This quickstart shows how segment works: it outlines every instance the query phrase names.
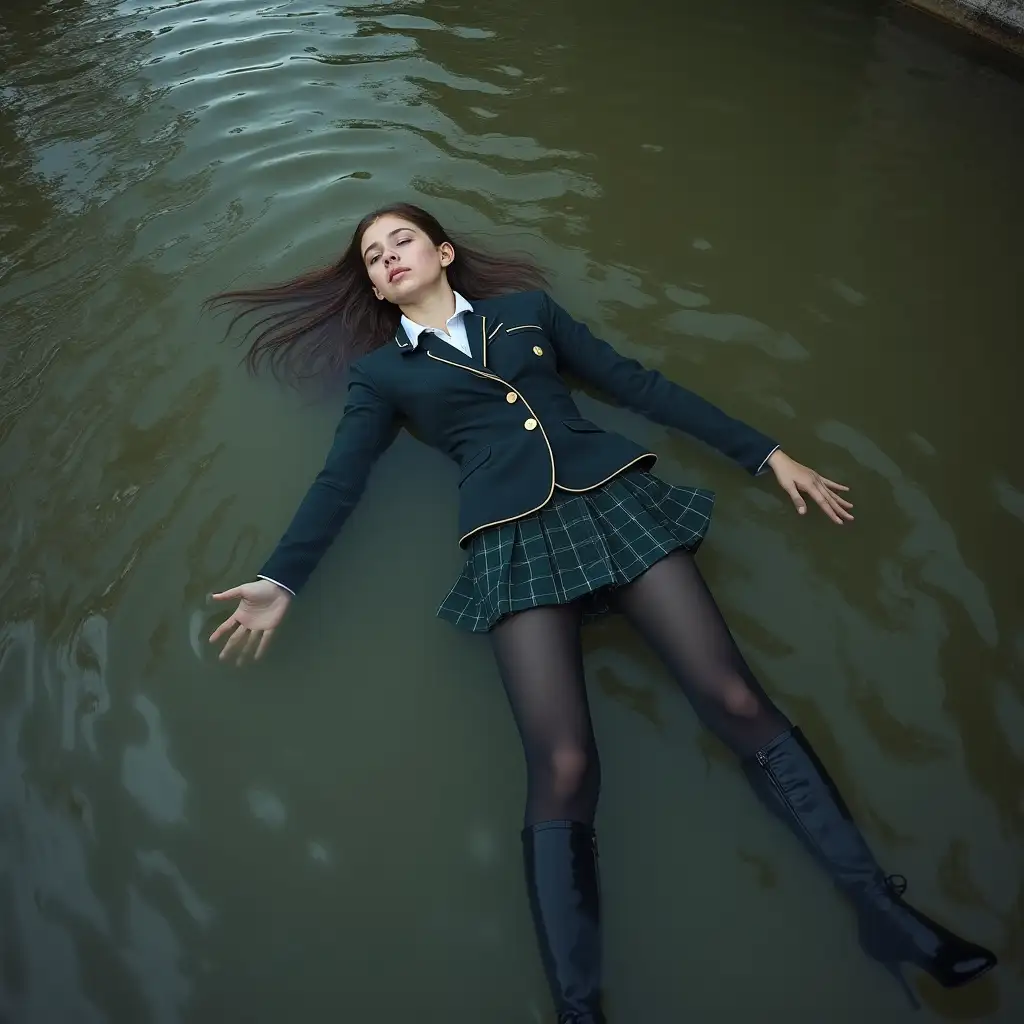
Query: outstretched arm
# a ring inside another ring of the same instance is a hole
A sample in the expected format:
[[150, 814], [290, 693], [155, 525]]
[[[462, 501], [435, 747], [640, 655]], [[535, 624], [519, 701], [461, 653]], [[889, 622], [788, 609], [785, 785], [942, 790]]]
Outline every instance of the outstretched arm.
[[832, 520], [839, 523], [853, 518], [847, 510], [853, 506], [835, 492], [849, 490], [845, 486], [826, 479], [787, 456], [775, 441], [687, 389], [671, 381], [662, 374], [618, 353], [611, 345], [594, 335], [585, 324], [578, 322], [548, 296], [544, 295], [543, 323], [556, 349], [560, 364], [577, 377], [592, 383], [618, 402], [660, 424], [681, 430], [711, 445], [755, 475], [771, 470], [800, 513], [806, 511], [801, 493], [811, 496]]
[[368, 375], [356, 366], [352, 368], [345, 409], [324, 465], [301, 502], [281, 540], [258, 574], [259, 580], [213, 595], [219, 601], [239, 600], [237, 608], [210, 637], [211, 643], [227, 636], [220, 658], [237, 657], [239, 664], [248, 656], [260, 657], [294, 597], [299, 592], [360, 499], [374, 463], [395, 438], [397, 431], [395, 409], [379, 392]]
[[755, 474], [764, 470], [769, 456], [778, 446], [772, 439], [726, 413], [698, 395], [675, 383], [656, 370], [645, 367], [636, 360], [623, 356], [605, 341], [595, 336], [586, 325], [573, 319], [561, 306], [545, 295], [545, 326], [555, 346], [560, 363], [574, 375], [593, 384], [626, 407], [660, 424], [681, 430], [707, 443]]
[[259, 572], [259, 577], [276, 583], [294, 594], [298, 593], [362, 496], [373, 465], [397, 435], [396, 410], [380, 393], [369, 376], [357, 366], [352, 367], [345, 410], [336, 430], [333, 443], [324, 465], [307, 492], [278, 545]]

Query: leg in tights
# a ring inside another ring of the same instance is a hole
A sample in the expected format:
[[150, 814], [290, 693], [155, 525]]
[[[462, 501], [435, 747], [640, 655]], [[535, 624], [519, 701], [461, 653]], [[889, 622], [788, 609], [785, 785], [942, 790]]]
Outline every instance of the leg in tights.
[[[864, 950], [898, 977], [901, 963], [915, 963], [946, 987], [958, 986], [990, 970], [998, 960], [991, 951], [956, 935], [902, 900], [902, 889], [884, 874], [833, 782], [805, 736], [772, 704], [744, 661], [691, 555], [678, 551], [655, 563], [648, 571], [621, 591], [621, 609], [666, 663], [706, 724], [744, 761], [745, 770], [758, 795], [781, 818], [841, 888], [853, 899], [859, 916], [859, 935]], [[913, 1005], [918, 1005], [911, 989], [903, 983]]]
[[744, 660], [713, 597], [690, 554], [680, 549], [660, 560], [637, 579], [620, 590], [618, 597], [620, 610], [661, 658], [681, 687], [705, 725], [741, 758], [750, 756], [791, 727], [787, 718], [771, 701]]
[[560, 1023], [567, 1024], [604, 1024], [601, 1002], [600, 894], [593, 823], [599, 791], [600, 773], [583, 677], [578, 606], [536, 608], [517, 613], [492, 628], [491, 636], [496, 659], [520, 733], [526, 758], [528, 793], [522, 837], [526, 886], [543, 964]]
[[514, 614], [498, 624], [490, 633], [496, 660], [523, 744], [527, 771], [527, 794], [525, 825], [559, 819], [593, 824], [600, 789], [600, 769], [585, 687], [580, 640], [581, 615], [577, 605], [535, 608]]

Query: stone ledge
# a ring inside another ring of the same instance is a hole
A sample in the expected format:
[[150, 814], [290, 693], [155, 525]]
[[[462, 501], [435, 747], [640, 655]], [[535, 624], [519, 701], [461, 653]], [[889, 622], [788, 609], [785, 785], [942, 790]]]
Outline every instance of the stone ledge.
[[1024, 0], [899, 0], [905, 5], [917, 8], [966, 30], [1024, 58]]

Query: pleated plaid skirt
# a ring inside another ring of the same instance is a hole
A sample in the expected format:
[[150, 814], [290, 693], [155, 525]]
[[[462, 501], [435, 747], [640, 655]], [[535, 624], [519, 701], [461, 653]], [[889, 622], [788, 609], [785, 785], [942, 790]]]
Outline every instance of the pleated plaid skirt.
[[672, 486], [643, 470], [624, 473], [598, 488], [581, 494], [556, 490], [548, 504], [529, 516], [482, 531], [473, 538], [461, 575], [436, 612], [439, 617], [471, 632], [487, 632], [506, 615], [529, 608], [582, 601], [584, 619], [593, 619], [611, 610], [611, 590], [634, 580], [659, 559], [676, 549], [697, 550], [708, 528], [714, 502], [713, 491]]

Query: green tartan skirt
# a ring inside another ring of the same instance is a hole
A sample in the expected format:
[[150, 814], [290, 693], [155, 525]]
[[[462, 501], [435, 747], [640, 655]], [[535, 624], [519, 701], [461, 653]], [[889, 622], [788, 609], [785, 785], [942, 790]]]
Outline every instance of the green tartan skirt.
[[697, 550], [708, 528], [715, 495], [708, 490], [671, 486], [646, 471], [636, 470], [619, 475], [600, 487], [580, 494], [557, 490], [546, 506], [531, 515], [479, 532], [472, 540], [461, 575], [436, 612], [439, 617], [471, 632], [487, 632], [506, 615], [525, 609], [582, 600], [584, 617], [589, 620], [610, 610], [610, 591], [637, 578], [654, 563], [675, 549]]

